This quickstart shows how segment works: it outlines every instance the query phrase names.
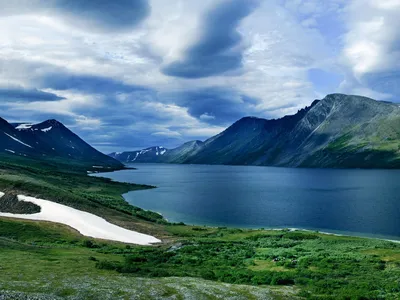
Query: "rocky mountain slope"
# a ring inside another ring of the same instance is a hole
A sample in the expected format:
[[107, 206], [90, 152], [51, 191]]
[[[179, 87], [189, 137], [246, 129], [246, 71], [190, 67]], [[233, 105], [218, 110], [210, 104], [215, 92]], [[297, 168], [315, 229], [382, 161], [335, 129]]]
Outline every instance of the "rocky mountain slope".
[[56, 159], [67, 161], [76, 161], [89, 167], [97, 169], [106, 168], [121, 168], [123, 165], [116, 160], [96, 150], [67, 128], [61, 123], [55, 120], [50, 120], [37, 124], [17, 124], [11, 125], [5, 120], [0, 118], [0, 153], [23, 157], [46, 160]]
[[187, 150], [183, 156], [179, 150], [182, 146], [168, 151], [168, 155], [156, 162], [211, 164], [254, 165], [301, 167], [382, 168], [400, 168], [400, 109], [398, 104], [378, 101], [365, 97], [340, 94], [331, 94], [320, 100], [314, 101], [310, 106], [300, 110], [297, 114], [273, 120], [269, 120], [252, 117], [245, 117], [238, 121], [221, 133], [205, 141], [196, 143], [196, 147], [183, 147]]

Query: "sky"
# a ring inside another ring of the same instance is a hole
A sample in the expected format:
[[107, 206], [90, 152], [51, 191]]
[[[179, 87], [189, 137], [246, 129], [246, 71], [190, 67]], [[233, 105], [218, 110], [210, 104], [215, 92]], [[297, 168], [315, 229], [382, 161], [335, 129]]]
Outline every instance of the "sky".
[[341, 93], [361, 95], [380, 100], [400, 102], [400, 0], [131, 0], [0, 0], [0, 116], [11, 122], [39, 122], [49, 119], [57, 119], [99, 150], [105, 152], [135, 150], [153, 146], [174, 147], [191, 140], [204, 140], [220, 132], [242, 117], [278, 118], [297, 111], [330, 93]]

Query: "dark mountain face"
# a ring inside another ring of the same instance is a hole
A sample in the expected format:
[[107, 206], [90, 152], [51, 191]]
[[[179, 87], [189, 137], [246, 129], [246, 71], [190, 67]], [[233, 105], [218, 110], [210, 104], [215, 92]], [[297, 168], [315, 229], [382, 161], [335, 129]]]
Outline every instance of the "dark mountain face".
[[115, 160], [101, 153], [93, 148], [81, 139], [62, 124], [55, 120], [49, 120], [39, 124], [16, 124], [13, 126], [3, 119], [0, 119], [0, 152], [38, 159], [62, 159], [74, 161], [79, 161], [80, 163], [88, 165], [89, 168], [97, 167], [108, 168], [119, 168], [123, 165]]
[[399, 105], [375, 100], [364, 97], [339, 94], [332, 94], [321, 100], [316, 100], [310, 106], [300, 110], [297, 114], [274, 120], [268, 120], [252, 117], [242, 118], [224, 131], [204, 142], [189, 142], [175, 149], [168, 150], [168, 154], [154, 162], [252, 165], [303, 167], [349, 167], [372, 168], [400, 168], [400, 110]]
[[[190, 157], [186, 162], [192, 163], [260, 165], [301, 167], [398, 167], [398, 147], [400, 128], [394, 125], [400, 121], [400, 108], [396, 104], [380, 102], [364, 97], [332, 94], [320, 101], [314, 101], [312, 105], [292, 116], [287, 116], [278, 120], [242, 119], [216, 137], [205, 142], [206, 146], [194, 156]], [[396, 148], [395, 151], [386, 150]]]

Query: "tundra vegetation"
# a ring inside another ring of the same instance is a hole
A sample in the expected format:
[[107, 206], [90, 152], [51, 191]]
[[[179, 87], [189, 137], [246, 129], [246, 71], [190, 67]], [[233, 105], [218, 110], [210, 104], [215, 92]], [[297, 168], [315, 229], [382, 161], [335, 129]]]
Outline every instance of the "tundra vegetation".
[[[52, 223], [0, 218], [0, 296], [11, 298], [26, 295], [52, 299], [59, 297], [94, 299], [101, 297], [105, 299], [126, 298], [174, 298], [197, 297], [207, 299], [214, 299], [228, 296], [246, 299], [400, 299], [400, 244], [387, 241], [321, 234], [317, 232], [278, 230], [250, 230], [169, 224], [160, 215], [134, 207], [125, 202], [121, 194], [133, 190], [153, 187], [115, 182], [107, 179], [87, 176], [85, 169], [60, 163], [43, 163], [4, 156], [0, 161], [0, 191], [5, 192], [9, 203], [15, 208], [13, 195], [22, 194], [50, 200], [96, 214], [120, 226], [153, 235], [163, 240], [162, 244], [146, 247], [93, 239], [85, 237], [68, 227]], [[34, 211], [36, 207], [27, 207]]]

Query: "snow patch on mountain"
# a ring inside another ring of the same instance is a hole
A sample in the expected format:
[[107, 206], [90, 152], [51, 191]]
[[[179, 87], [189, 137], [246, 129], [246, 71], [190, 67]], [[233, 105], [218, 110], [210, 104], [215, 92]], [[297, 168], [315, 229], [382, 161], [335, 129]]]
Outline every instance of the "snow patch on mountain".
[[45, 133], [50, 131], [50, 129], [51, 131], [53, 127], [51, 125], [50, 127], [42, 129], [41, 130], [42, 132], [46, 132]]
[[3, 133], [15, 141], [25, 146], [33, 149], [33, 147], [27, 144], [12, 136], [4, 132]]
[[136, 161], [137, 157], [138, 159], [139, 153], [140, 152], [137, 152], [135, 158], [131, 161]]
[[23, 130], [31, 129], [33, 125], [34, 124], [21, 124], [16, 127], [14, 128], [20, 131]]

